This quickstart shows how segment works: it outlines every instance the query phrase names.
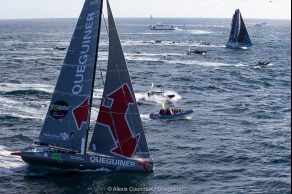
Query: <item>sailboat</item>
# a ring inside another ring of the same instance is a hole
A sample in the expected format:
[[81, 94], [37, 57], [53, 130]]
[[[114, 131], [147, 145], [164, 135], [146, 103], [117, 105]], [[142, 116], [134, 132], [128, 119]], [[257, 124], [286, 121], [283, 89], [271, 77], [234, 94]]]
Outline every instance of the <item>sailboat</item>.
[[239, 9], [237, 9], [234, 14], [231, 26], [231, 31], [230, 35], [229, 40], [226, 44], [226, 47], [231, 48], [245, 48], [253, 46], [251, 41], [245, 25], [243, 18]]
[[100, 35], [103, 0], [85, 0], [85, 2], [72, 38], [51, 101], [42, 129], [39, 136], [39, 142], [37, 142], [33, 149], [10, 154], [19, 156], [28, 164], [33, 165], [82, 170], [103, 168], [112, 170], [142, 172], [153, 172], [154, 164], [150, 155], [131, 81], [123, 51], [110, 6], [109, 1], [107, 0], [108, 18], [109, 51], [107, 73], [99, 112], [89, 146], [88, 144], [92, 103], [95, 75], [97, 65], [98, 51]]

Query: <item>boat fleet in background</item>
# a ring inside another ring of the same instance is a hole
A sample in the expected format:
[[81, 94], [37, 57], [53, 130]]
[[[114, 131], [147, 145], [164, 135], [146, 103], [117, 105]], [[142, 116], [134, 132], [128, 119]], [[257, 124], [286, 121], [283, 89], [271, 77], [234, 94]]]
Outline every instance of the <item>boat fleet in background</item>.
[[[224, 47], [228, 48], [239, 49], [246, 49], [249, 47], [253, 46], [253, 45], [248, 32], [241, 13], [239, 9], [236, 9], [232, 19], [231, 28], [229, 39], [224, 45]], [[171, 31], [180, 30], [180, 29], [177, 25], [173, 24], [166, 24], [156, 23], [158, 24], [153, 24], [149, 25], [149, 29], [155, 31]], [[190, 49], [184, 54], [191, 55], [203, 55], [203, 56], [208, 54], [208, 52], [209, 51], [200, 49], [194, 48], [196, 49]], [[254, 63], [255, 66], [263, 67], [268, 65], [272, 63], [271, 62], [267, 60], [261, 60]], [[161, 44], [165, 43], [165, 41], [159, 40], [154, 40], [147, 43], [157, 44]], [[199, 43], [200, 46], [210, 46], [211, 44], [212, 43], [201, 41]], [[267, 22], [265, 22], [261, 23], [255, 24], [255, 27], [259, 27], [269, 25]], [[64, 47], [56, 47], [53, 49], [62, 51], [67, 49]], [[169, 59], [167, 55], [163, 57], [158, 60], [164, 60]], [[169, 44], [178, 44], [181, 42], [170, 41]], [[152, 15], [151, 15], [150, 19], [152, 23], [154, 19]]]
[[[253, 45], [248, 32], [241, 13], [239, 9], [236, 9], [232, 19], [231, 28], [229, 39], [225, 44], [224, 46], [227, 48], [242, 49], [246, 49], [249, 47], [253, 46]], [[153, 24], [149, 26], [150, 31], [151, 30], [179, 30], [179, 29], [176, 25], [170, 24], [159, 24], [153, 25]], [[208, 51], [207, 50], [195, 49], [189, 49], [189, 51], [185, 54], [192, 55], [207, 55]], [[255, 65], [260, 66], [265, 66], [270, 64], [270, 61], [265, 60], [261, 60], [257, 62], [256, 61]], [[202, 41], [201, 40], [200, 45], [204, 46], [208, 46], [212, 44], [210, 43]], [[259, 27], [267, 25], [270, 25], [266, 22], [258, 24], [255, 24], [256, 27]], [[162, 41], [158, 40], [157, 40], [153, 42], [157, 44], [162, 43]], [[153, 17], [151, 16], [150, 20], [152, 21]], [[168, 57], [166, 55], [166, 57], [164, 59]]]
[[[253, 46], [248, 32], [241, 13], [239, 9], [236, 9], [232, 19], [231, 28], [229, 39], [224, 45], [226, 48], [239, 49], [246, 49], [249, 47]], [[150, 119], [160, 119], [164, 120], [169, 119], [171, 120], [176, 119], [182, 119], [189, 118], [188, 116], [192, 114], [194, 110], [186, 110], [165, 108], [164, 106], [165, 102], [160, 102], [163, 104], [163, 108], [157, 113], [150, 113]], [[149, 27], [150, 30], [163, 31], [170, 31], [179, 30], [179, 26], [172, 24], [164, 24], [159, 23], [155, 24], [151, 24]], [[165, 101], [170, 102], [174, 97], [175, 99], [175, 94], [170, 94], [166, 95], [163, 91], [153, 91], [154, 84], [152, 84], [151, 89], [147, 94], [148, 98], [155, 96], [162, 97]], [[190, 49], [185, 53], [188, 55], [207, 55], [209, 51], [200, 49], [194, 48], [196, 49]], [[253, 65], [257, 66], [262, 67], [270, 64], [272, 62], [265, 60], [260, 60]], [[199, 45], [205, 46], [209, 46], [212, 44], [208, 42], [200, 41]], [[149, 42], [155, 44], [161, 44], [163, 43], [162, 39]], [[54, 50], [66, 50], [66, 47], [55, 47]], [[258, 27], [269, 24], [265, 22], [266, 23], [257, 24], [254, 26]], [[168, 59], [167, 55], [159, 59], [164, 60]], [[151, 16], [149, 20], [154, 21], [153, 16]], [[179, 42], [173, 42], [168, 43], [171, 44], [181, 43]]]
[[[240, 49], [246, 49], [249, 47], [253, 46], [252, 42], [250, 38], [245, 24], [241, 13], [239, 9], [236, 9], [232, 19], [231, 28], [229, 39], [225, 44], [225, 48]], [[193, 113], [193, 110], [186, 110], [165, 108], [163, 102], [163, 107], [158, 113], [154, 113], [150, 114], [150, 119], [177, 119], [186, 118]], [[176, 30], [180, 29], [176, 26], [171, 24], [158, 24], [154, 25], [150, 25], [149, 28], [151, 30]], [[148, 97], [156, 95], [162, 96], [167, 100], [169, 100], [176, 96], [174, 95], [165, 95], [164, 92], [157, 91], [153, 91], [153, 83], [151, 89], [148, 93]], [[208, 51], [199, 49], [191, 49], [185, 54], [192, 55], [207, 55]], [[259, 66], [265, 66], [270, 64], [270, 61], [264, 60], [260, 60], [254, 65]], [[199, 45], [209, 46], [211, 43], [201, 41]], [[264, 25], [268, 25], [267, 23], [263, 23], [255, 25], [258, 27]], [[158, 40], [153, 43], [161, 43], [163, 42]], [[154, 19], [151, 15], [151, 21]], [[166, 55], [163, 59], [167, 59]]]
[[[239, 9], [236, 9], [232, 19], [231, 28], [229, 39], [224, 45], [226, 48], [239, 49], [246, 49], [249, 47], [253, 46], [241, 13]], [[164, 106], [165, 102], [160, 102], [163, 104], [163, 108], [157, 113], [150, 113], [150, 119], [172, 119], [170, 120], [177, 119], [184, 119], [193, 113], [193, 110], [186, 110], [165, 108]], [[170, 31], [179, 30], [179, 26], [172, 24], [164, 24], [159, 23], [155, 24], [151, 24], [149, 27], [150, 30], [163, 31]], [[175, 96], [175, 94], [170, 94], [166, 95], [163, 91], [153, 91], [154, 84], [152, 84], [151, 89], [147, 94], [148, 98], [155, 96], [162, 97], [165, 101], [170, 102]], [[190, 49], [185, 53], [188, 55], [207, 55], [209, 51], [200, 49], [194, 48], [196, 49]], [[265, 60], [260, 60], [253, 65], [257, 66], [262, 67], [270, 64], [272, 62]], [[206, 46], [210, 46], [212, 43], [200, 41], [199, 45]], [[155, 44], [161, 44], [163, 43], [162, 39], [149, 42]], [[66, 50], [66, 48], [62, 47], [55, 47], [54, 50]], [[265, 22], [266, 23], [257, 24], [254, 26], [258, 27], [269, 24]], [[159, 59], [164, 60], [168, 59], [168, 56], [165, 56]], [[154, 21], [153, 16], [151, 16], [149, 20]], [[168, 43], [171, 44], [181, 43], [179, 42], [173, 42]]]

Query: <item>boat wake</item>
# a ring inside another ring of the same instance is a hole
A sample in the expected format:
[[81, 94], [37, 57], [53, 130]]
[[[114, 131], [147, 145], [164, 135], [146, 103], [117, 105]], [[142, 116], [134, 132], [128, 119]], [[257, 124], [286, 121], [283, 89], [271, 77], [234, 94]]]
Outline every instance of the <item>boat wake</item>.
[[7, 83], [3, 83], [1, 84], [0, 85], [0, 92], [2, 92], [6, 94], [33, 94], [35, 95], [37, 93], [43, 94], [47, 94], [49, 95], [53, 93], [53, 87], [49, 85], [39, 84], [17, 84]]
[[[165, 90], [167, 91], [164, 91], [164, 96], [158, 95], [153, 95], [149, 97], [147, 94], [148, 93], [136, 93], [135, 95], [138, 102], [142, 100], [148, 101], [155, 102], [159, 104], [166, 102], [174, 102], [178, 101], [182, 99], [182, 95], [181, 97], [177, 92], [169, 90]], [[170, 99], [166, 98], [167, 97], [164, 97], [170, 95], [175, 95], [175, 97]]]
[[211, 34], [215, 32], [201, 30], [187, 30], [192, 34], [200, 35], [205, 34]]
[[16, 170], [24, 166], [22, 161], [21, 158], [17, 158], [13, 156], [11, 156], [9, 150], [8, 152], [6, 147], [0, 146], [0, 175], [3, 174], [14, 174], [18, 171]]
[[[1, 118], [2, 116], [6, 117], [6, 116], [18, 118], [31, 119], [43, 120], [43, 114], [44, 116], [47, 110], [47, 105], [50, 101], [32, 102], [24, 102], [12, 100], [8, 98], [2, 97], [0, 97], [0, 114]], [[35, 113], [37, 112], [38, 114]]]
[[227, 63], [213, 62], [198, 61], [192, 60], [187, 60], [183, 61], [179, 60], [173, 60], [171, 61], [166, 61], [166, 63], [172, 64], [176, 64], [193, 65], [197, 65], [209, 67], [226, 67], [224, 66], [231, 67], [243, 67], [247, 65], [245, 65], [240, 63], [234, 64]]

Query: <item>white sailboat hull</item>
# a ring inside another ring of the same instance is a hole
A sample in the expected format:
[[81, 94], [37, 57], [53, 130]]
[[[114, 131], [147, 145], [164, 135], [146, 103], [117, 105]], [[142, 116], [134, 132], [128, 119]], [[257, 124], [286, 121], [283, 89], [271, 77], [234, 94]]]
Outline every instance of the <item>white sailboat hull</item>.
[[134, 159], [118, 158], [107, 156], [95, 154], [89, 155], [73, 154], [63, 153], [41, 152], [22, 152], [21, 155], [22, 159], [27, 163], [31, 165], [39, 166], [39, 165], [43, 166], [50, 167], [65, 169], [90, 170], [96, 170], [104, 168], [111, 170], [141, 172], [148, 173], [153, 171], [154, 165], [152, 159]]

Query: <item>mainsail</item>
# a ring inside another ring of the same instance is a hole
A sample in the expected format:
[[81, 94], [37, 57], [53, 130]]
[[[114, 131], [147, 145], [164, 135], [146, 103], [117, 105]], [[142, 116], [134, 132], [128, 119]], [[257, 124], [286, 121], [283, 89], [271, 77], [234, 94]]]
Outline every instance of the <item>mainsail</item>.
[[107, 72], [104, 90], [99, 113], [90, 145], [91, 151], [101, 154], [125, 158], [132, 158], [136, 157], [143, 158], [150, 158], [149, 151], [144, 132], [132, 84], [125, 59], [116, 27], [108, 0], [107, 2], [109, 30], [109, 51]]
[[81, 13], [74, 33], [56, 86], [53, 95], [45, 121], [39, 137], [40, 143], [75, 150], [84, 154], [86, 146], [86, 142], [89, 126], [90, 116], [90, 112], [95, 74], [97, 54], [97, 50], [99, 41], [100, 27], [102, 8], [102, 0], [86, 0]]
[[244, 47], [252, 46], [252, 42], [251, 41], [248, 33], [246, 27], [239, 9], [237, 9], [234, 14], [233, 17], [231, 27], [231, 31], [230, 35], [229, 40], [226, 44], [228, 46], [236, 47], [236, 46], [240, 47], [241, 46], [246, 46]]

